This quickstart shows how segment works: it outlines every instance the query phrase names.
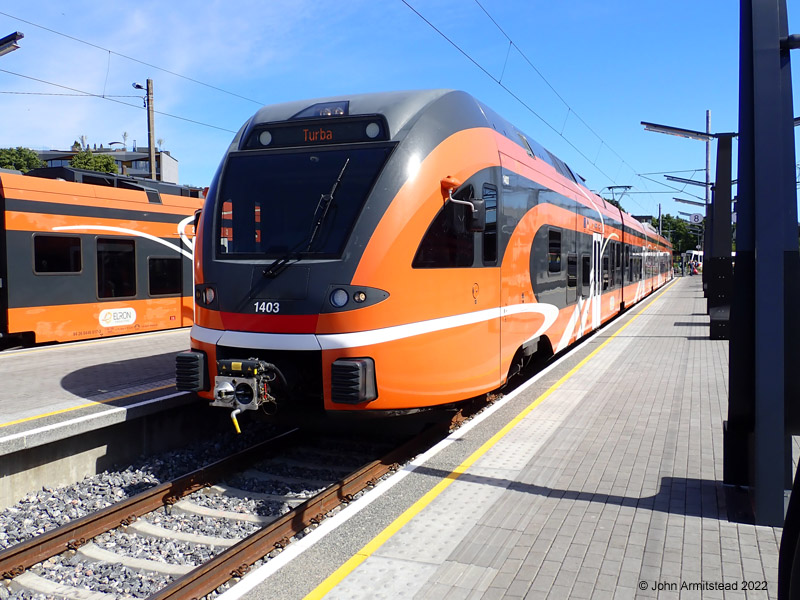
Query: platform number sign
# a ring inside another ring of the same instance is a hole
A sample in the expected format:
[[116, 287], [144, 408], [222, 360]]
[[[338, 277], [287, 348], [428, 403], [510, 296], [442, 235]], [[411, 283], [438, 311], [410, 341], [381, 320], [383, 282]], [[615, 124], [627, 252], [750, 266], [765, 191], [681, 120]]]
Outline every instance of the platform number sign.
[[690, 222], [693, 224], [701, 224], [703, 220], [703, 215], [700, 213], [693, 213], [690, 218]]

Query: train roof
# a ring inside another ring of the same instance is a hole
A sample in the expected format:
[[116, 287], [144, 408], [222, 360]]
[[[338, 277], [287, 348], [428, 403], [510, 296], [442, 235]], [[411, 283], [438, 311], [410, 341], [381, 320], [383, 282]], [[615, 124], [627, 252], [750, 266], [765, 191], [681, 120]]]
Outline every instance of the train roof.
[[237, 149], [241, 138], [255, 126], [311, 117], [309, 110], [316, 106], [347, 103], [348, 116], [383, 114], [389, 128], [390, 139], [397, 141], [401, 140], [417, 120], [435, 103], [444, 105], [438, 113], [439, 117], [449, 120], [444, 129], [451, 131], [480, 126], [491, 127], [533, 155], [551, 165], [564, 176], [582, 185], [584, 180], [565, 163], [515, 126], [467, 92], [449, 89], [383, 92], [333, 96], [274, 104], [259, 109], [237, 135], [233, 141], [231, 149]]
[[172, 183], [101, 172], [62, 166], [63, 167], [48, 167], [33, 169], [25, 173], [24, 176], [67, 181], [71, 182], [120, 188], [141, 191], [156, 191], [162, 194], [191, 197], [202, 198], [202, 190]]
[[[430, 135], [446, 136], [457, 131], [474, 127], [490, 127], [523, 149], [528, 154], [550, 165], [567, 180], [586, 190], [585, 180], [560, 159], [514, 125], [467, 92], [449, 89], [432, 89], [428, 90], [382, 92], [332, 96], [286, 102], [262, 107], [238, 132], [231, 144], [230, 151], [240, 149], [243, 140], [247, 140], [253, 129], [271, 123], [320, 118], [313, 110], [317, 107], [337, 105], [343, 107], [345, 116], [372, 115], [382, 115], [386, 120], [389, 130], [389, 140], [402, 141], [417, 122], [435, 113], [435, 131]], [[622, 219], [625, 224], [649, 237], [659, 238], [658, 233], [634, 219], [622, 210]], [[616, 213], [617, 209], [606, 204], [601, 197], [589, 191], [599, 200], [606, 212]]]

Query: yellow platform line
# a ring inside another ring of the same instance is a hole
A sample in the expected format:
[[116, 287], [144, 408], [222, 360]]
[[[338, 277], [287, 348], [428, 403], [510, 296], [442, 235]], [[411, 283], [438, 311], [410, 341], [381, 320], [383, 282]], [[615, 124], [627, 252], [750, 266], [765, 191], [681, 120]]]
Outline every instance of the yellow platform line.
[[62, 409], [21, 419], [0, 424], [0, 428], [40, 419], [81, 409], [101, 404], [107, 404], [117, 400], [120, 400], [134, 396], [167, 389], [174, 387], [172, 384], [155, 388], [149, 390], [133, 392], [128, 394], [102, 400], [99, 400], [76, 406]]
[[346, 578], [352, 572], [396, 533], [426, 507], [470, 467], [522, 421], [530, 413], [572, 377], [618, 335], [623, 331], [679, 280], [675, 279], [626, 323], [596, 348], [567, 373], [526, 407], [513, 419], [467, 458], [442, 480], [404, 512], [306, 596], [304, 600], [315, 600], [323, 597]]

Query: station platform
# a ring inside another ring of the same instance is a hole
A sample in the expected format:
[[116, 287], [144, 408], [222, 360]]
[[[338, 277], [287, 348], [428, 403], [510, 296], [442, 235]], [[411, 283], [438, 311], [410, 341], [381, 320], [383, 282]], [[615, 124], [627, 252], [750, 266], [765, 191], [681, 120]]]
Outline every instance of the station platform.
[[174, 355], [189, 347], [189, 328], [174, 330], [7, 351], [0, 353], [0, 379], [4, 384], [0, 389], [0, 456], [70, 437], [88, 431], [188, 401], [188, 394], [177, 393], [174, 386]]
[[668, 284], [521, 387], [506, 396], [446, 440], [355, 501], [226, 591], [219, 600], [321, 598], [572, 598], [776, 598], [780, 529], [730, 521], [722, 477], [722, 423], [727, 411], [728, 342], [711, 340], [700, 278], [686, 276]]
[[142, 454], [156, 452], [185, 444], [208, 431], [214, 424], [202, 410], [186, 406], [196, 401], [192, 394], [175, 390], [174, 374], [175, 354], [188, 348], [190, 329], [175, 330], [0, 352], [0, 475], [0, 507], [10, 506], [31, 491], [70, 484], [132, 460]]

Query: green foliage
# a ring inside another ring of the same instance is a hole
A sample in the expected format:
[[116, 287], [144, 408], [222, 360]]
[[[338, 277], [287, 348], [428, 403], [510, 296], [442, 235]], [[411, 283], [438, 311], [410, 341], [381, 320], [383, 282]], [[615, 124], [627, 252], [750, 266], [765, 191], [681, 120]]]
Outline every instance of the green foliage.
[[[673, 251], [682, 253], [690, 249], [694, 249], [698, 243], [698, 236], [689, 231], [689, 223], [681, 218], [672, 216], [668, 214], [662, 216], [662, 232], [664, 236], [671, 240], [673, 247]], [[653, 218], [652, 223], [653, 227], [658, 231], [658, 218]]]
[[106, 173], [118, 173], [118, 168], [112, 156], [105, 154], [93, 155], [92, 150], [88, 149], [78, 152], [70, 161], [70, 166], [77, 168]]
[[0, 149], [0, 168], [19, 170], [24, 173], [32, 169], [38, 168], [46, 166], [44, 162], [40, 160], [36, 152], [27, 148], [18, 147], [16, 148], [10, 148]]

